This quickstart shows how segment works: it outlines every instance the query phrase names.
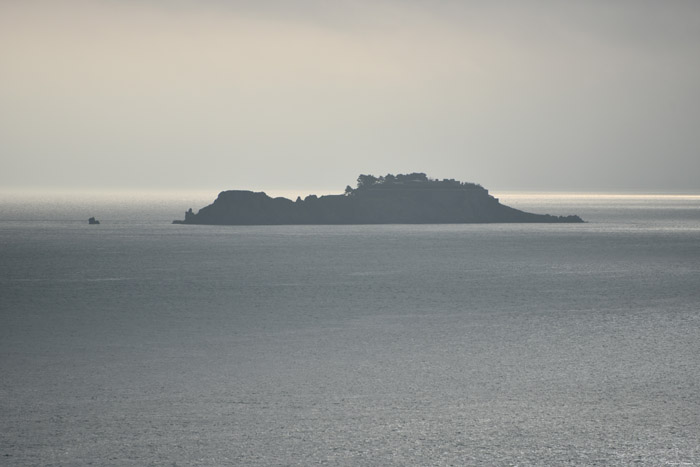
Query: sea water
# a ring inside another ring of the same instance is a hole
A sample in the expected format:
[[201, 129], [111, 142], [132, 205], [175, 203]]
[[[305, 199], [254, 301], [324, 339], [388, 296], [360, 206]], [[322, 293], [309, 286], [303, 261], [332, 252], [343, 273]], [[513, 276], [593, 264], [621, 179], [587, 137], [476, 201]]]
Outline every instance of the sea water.
[[[199, 208], [214, 198], [123, 198], [46, 200], [6, 196], [0, 205], [0, 465], [18, 465], [699, 465], [700, 457], [700, 196], [501, 194], [503, 203], [534, 212], [583, 216], [587, 224], [394, 225], [367, 226], [204, 226], [170, 225], [190, 207]], [[86, 218], [95, 215], [103, 223], [89, 227]]]

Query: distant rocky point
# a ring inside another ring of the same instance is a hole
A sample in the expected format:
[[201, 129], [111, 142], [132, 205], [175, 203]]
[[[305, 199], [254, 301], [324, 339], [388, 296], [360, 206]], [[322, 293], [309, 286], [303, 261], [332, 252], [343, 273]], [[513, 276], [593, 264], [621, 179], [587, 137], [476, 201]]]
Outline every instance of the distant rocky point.
[[174, 220], [175, 224], [240, 225], [333, 224], [433, 224], [456, 223], [582, 223], [582, 219], [576, 215], [562, 216], [528, 213], [503, 205], [478, 184], [460, 182], [453, 179], [438, 180], [429, 178], [423, 172], [376, 177], [371, 175], [359, 175], [356, 188], [346, 187], [344, 194], [320, 196], [310, 195], [303, 199], [298, 197], [295, 202], [283, 197], [272, 198], [264, 193], [240, 190], [222, 191], [212, 204], [201, 209], [195, 214], [191, 208], [186, 212], [184, 220]]
[[99, 225], [100, 223], [101, 222], [94, 217], [90, 217], [88, 220], [88, 223], [91, 225]]

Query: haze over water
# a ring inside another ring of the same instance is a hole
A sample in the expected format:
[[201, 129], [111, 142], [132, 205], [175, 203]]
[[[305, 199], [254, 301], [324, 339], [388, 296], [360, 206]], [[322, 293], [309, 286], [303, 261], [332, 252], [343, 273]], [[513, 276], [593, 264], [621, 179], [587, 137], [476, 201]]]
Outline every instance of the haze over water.
[[[295, 1], [207, 0], [0, 0], [0, 465], [630, 465], [700, 464], [699, 348], [700, 258], [700, 53], [700, 1], [405, 0]], [[214, 188], [267, 191], [272, 197], [338, 193], [360, 173], [381, 175], [418, 172], [482, 184], [509, 206], [537, 213], [581, 216], [587, 224], [399, 225], [224, 227], [170, 224], [215, 200]], [[674, 195], [604, 194], [627, 190]], [[546, 190], [602, 192], [597, 194], [550, 193]]]
[[0, 2], [0, 104], [5, 111], [0, 113], [0, 187], [15, 189], [198, 189], [203, 187], [276, 188], [292, 191], [314, 187], [341, 190], [360, 169], [375, 174], [425, 172], [435, 177], [477, 182], [491, 189], [614, 191], [698, 190], [700, 139], [696, 128], [700, 117], [699, 1], [593, 0], [582, 2], [495, 0], [272, 1], [162, 0], [35, 0]]
[[[0, 455], [7, 465], [63, 464], [138, 465], [146, 464], [339, 465], [657, 465], [700, 462], [699, 430], [700, 278], [700, 196], [661, 196], [497, 194], [503, 203], [532, 212], [581, 215], [587, 224], [524, 224], [230, 227], [169, 225], [170, 221], [213, 200], [214, 193], [202, 197], [93, 200], [58, 204], [49, 209], [40, 201], [3, 198], [0, 209]], [[86, 225], [93, 214], [103, 222], [98, 226]]]

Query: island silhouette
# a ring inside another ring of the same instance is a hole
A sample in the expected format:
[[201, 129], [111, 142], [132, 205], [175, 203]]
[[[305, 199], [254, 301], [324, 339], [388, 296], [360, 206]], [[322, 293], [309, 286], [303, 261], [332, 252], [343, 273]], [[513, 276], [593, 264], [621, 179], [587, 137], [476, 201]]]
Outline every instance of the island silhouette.
[[201, 209], [195, 214], [191, 208], [185, 213], [185, 220], [174, 220], [175, 224], [238, 225], [337, 224], [433, 224], [456, 223], [579, 223], [584, 222], [578, 215], [560, 216], [528, 213], [503, 205], [481, 185], [449, 179], [431, 179], [424, 173], [377, 176], [359, 175], [356, 188], [347, 186], [343, 194], [322, 196], [310, 195], [303, 199], [299, 197], [294, 201], [283, 197], [271, 198], [266, 193], [243, 190], [222, 191], [212, 204]]

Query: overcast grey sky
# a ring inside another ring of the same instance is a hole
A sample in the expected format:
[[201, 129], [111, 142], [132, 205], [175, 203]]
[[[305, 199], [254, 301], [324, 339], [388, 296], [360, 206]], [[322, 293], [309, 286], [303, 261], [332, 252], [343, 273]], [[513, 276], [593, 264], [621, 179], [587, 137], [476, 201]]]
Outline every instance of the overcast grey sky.
[[700, 1], [476, 1], [424, 0], [325, 1], [123, 0], [61, 1], [5, 0], [0, 5], [0, 185], [7, 189], [232, 189], [339, 192], [361, 173], [383, 174], [415, 171], [480, 183], [492, 190], [643, 191], [700, 191]]

